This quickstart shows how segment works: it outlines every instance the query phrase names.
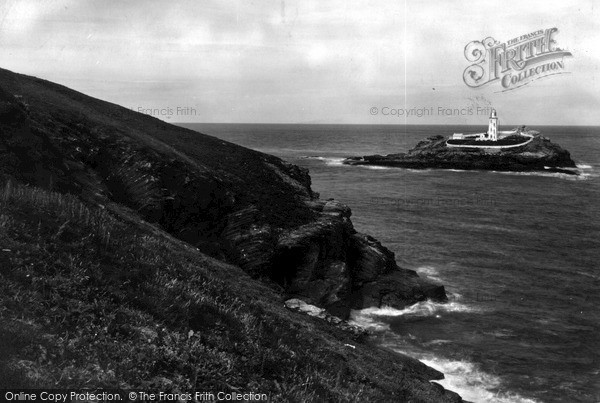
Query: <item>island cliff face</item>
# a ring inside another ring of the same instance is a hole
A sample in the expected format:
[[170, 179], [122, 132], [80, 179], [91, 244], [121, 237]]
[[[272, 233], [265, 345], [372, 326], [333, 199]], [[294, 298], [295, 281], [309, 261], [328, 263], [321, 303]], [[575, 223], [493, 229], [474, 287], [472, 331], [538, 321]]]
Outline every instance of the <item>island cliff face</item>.
[[237, 264], [253, 277], [264, 280], [281, 288], [285, 294], [328, 309], [332, 313], [346, 319], [351, 309], [385, 305], [400, 307], [428, 298], [446, 300], [443, 287], [429, 284], [411, 271], [398, 268], [392, 252], [371, 237], [355, 232], [350, 219], [350, 208], [334, 200], [322, 201], [311, 189], [311, 179], [306, 170], [269, 155], [254, 151], [98, 100], [46, 81], [0, 70], [0, 171], [23, 182], [56, 191], [77, 194], [87, 201], [115, 210], [125, 206], [148, 222], [157, 224], [174, 236], [215, 257]]
[[576, 168], [576, 166], [568, 151], [553, 143], [548, 139], [542, 136], [537, 136], [529, 143], [520, 147], [500, 149], [451, 148], [446, 146], [446, 138], [442, 136], [434, 136], [420, 142], [407, 153], [390, 154], [385, 156], [375, 155], [348, 158], [342, 162], [349, 165], [372, 165], [419, 169], [433, 168], [442, 169], [517, 171], [542, 171], [561, 172], [569, 174], [577, 174], [568, 168]]

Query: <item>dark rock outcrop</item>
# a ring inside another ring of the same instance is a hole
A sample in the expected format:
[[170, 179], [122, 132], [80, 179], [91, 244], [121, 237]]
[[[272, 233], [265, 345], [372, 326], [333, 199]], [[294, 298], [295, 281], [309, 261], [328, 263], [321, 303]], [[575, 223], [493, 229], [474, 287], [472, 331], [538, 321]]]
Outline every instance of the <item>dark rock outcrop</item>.
[[350, 310], [383, 305], [401, 308], [413, 303], [427, 299], [446, 301], [446, 294], [443, 286], [432, 284], [418, 277], [414, 271], [402, 269], [397, 266], [394, 253], [372, 237], [355, 231], [350, 220], [350, 208], [340, 203], [330, 200], [325, 202], [319, 201], [311, 201], [311, 206], [321, 214], [315, 222], [282, 233], [277, 242], [273, 264], [273, 278], [285, 287], [289, 295], [301, 298], [311, 304], [324, 307], [332, 314], [346, 318]]
[[[145, 231], [119, 235], [121, 241], [146, 239], [147, 234], [157, 234], [163, 243], [152, 257], [153, 282], [151, 288], [137, 288], [149, 272], [132, 270], [131, 265], [138, 257], [115, 258], [109, 269], [129, 275], [134, 283], [119, 281], [114, 294], [97, 291], [101, 280], [95, 279], [76, 291], [87, 290], [80, 299], [89, 305], [94, 294], [93, 307], [127, 306], [121, 285], [135, 294], [128, 309], [147, 309], [137, 325], [123, 326], [128, 319], [116, 312], [114, 325], [103, 326], [109, 315], [84, 315], [104, 332], [124, 331], [145, 343], [163, 343], [164, 324], [178, 332], [170, 340], [186, 342], [193, 336], [208, 340], [201, 351], [221, 362], [223, 354], [244, 355], [235, 362], [235, 385], [241, 385], [257, 363], [263, 372], [268, 366], [290, 368], [296, 381], [306, 375], [322, 381], [318, 371], [338, 374], [334, 389], [346, 375], [363, 390], [367, 386], [374, 401], [462, 401], [455, 393], [431, 386], [430, 380], [444, 378], [441, 373], [407, 356], [383, 352], [368, 343], [359, 343], [365, 332], [342, 321], [350, 309], [385, 304], [398, 307], [427, 298], [446, 299], [443, 287], [432, 285], [396, 265], [393, 253], [371, 237], [355, 232], [350, 219], [350, 208], [332, 200], [323, 201], [312, 191], [308, 171], [273, 157], [161, 121], [84, 95], [56, 84], [0, 69], [0, 179], [10, 178], [21, 184], [79, 196], [87, 205], [123, 223]], [[49, 327], [45, 318], [33, 333], [61, 331], [51, 335], [64, 346], [62, 335], [85, 346], [85, 354], [97, 352], [81, 336], [65, 330], [64, 319]], [[334, 326], [272, 309], [277, 298], [301, 297], [288, 307], [313, 314]], [[228, 310], [198, 303], [207, 294], [220, 304], [242, 306], [239, 325]], [[285, 345], [313, 351], [318, 360], [299, 357]], [[177, 365], [186, 373], [205, 357], [190, 355], [189, 364]], [[248, 359], [238, 340], [253, 340], [249, 348], [258, 359]], [[313, 383], [319, 400], [333, 400], [320, 383]], [[109, 348], [130, 348], [119, 334]], [[233, 263], [272, 287], [259, 283], [224, 261]], [[154, 358], [135, 353], [141, 368]], [[165, 386], [173, 380], [156, 376], [152, 382]], [[265, 356], [287, 359], [265, 364]], [[12, 333], [5, 333], [3, 342], [17, 340]], [[61, 260], [52, 258], [54, 267], [64, 269]], [[57, 302], [55, 293], [47, 296], [50, 305]], [[223, 351], [214, 348], [213, 339], [224, 345]], [[40, 264], [49, 278], [55, 272]], [[222, 385], [222, 371], [210, 371], [218, 376]], [[45, 306], [35, 297], [35, 307]], [[96, 254], [85, 257], [95, 263]], [[151, 366], [163, 374], [163, 366]], [[77, 326], [93, 332], [92, 326]], [[111, 340], [103, 333], [103, 344]], [[247, 325], [246, 335], [238, 329]], [[307, 366], [298, 370], [295, 362]], [[353, 344], [339, 342], [351, 338]], [[164, 284], [179, 284], [175, 289]], [[230, 336], [237, 342], [226, 343]], [[282, 394], [280, 383], [273, 381]], [[207, 274], [213, 281], [202, 280]], [[167, 351], [157, 347], [151, 351]]]
[[502, 149], [451, 148], [446, 146], [447, 137], [437, 135], [420, 142], [407, 153], [390, 154], [385, 156], [377, 155], [358, 157], [350, 157], [342, 162], [348, 165], [372, 165], [419, 169], [433, 168], [442, 169], [517, 171], [540, 171], [561, 172], [574, 175], [578, 172], [568, 169], [577, 167], [567, 151], [543, 136], [536, 135], [532, 141], [521, 147]]
[[348, 207], [332, 200], [322, 201], [312, 190], [308, 171], [278, 158], [248, 149], [89, 97], [56, 84], [0, 69], [0, 173], [26, 183], [61, 192], [77, 194], [85, 200], [118, 212], [125, 206], [148, 222], [158, 224], [172, 235], [215, 257], [237, 264], [251, 275], [283, 289], [285, 294], [302, 298], [343, 318], [353, 309], [384, 304], [400, 307], [428, 298], [445, 299], [444, 287], [429, 285], [412, 272], [400, 269], [396, 264], [394, 254], [374, 239], [355, 231], [350, 220], [351, 211]]

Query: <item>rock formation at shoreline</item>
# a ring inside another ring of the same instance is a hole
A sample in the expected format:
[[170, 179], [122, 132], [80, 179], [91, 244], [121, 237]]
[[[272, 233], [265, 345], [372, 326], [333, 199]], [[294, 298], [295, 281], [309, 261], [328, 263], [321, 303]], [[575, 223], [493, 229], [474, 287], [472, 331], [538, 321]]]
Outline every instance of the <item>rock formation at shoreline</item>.
[[569, 174], [578, 174], [574, 169], [568, 169], [577, 167], [567, 151], [543, 136], [535, 136], [532, 141], [524, 146], [506, 149], [491, 149], [451, 148], [446, 146], [446, 138], [438, 134], [420, 142], [407, 153], [353, 157], [346, 158], [343, 163], [349, 165], [370, 165], [394, 167], [417, 169], [426, 169], [430, 168], [441, 169], [514, 171], [534, 171], [557, 172]]
[[[7, 374], [25, 385], [72, 385], [62, 374], [62, 356], [54, 356], [51, 366], [34, 354], [35, 335], [49, 332], [44, 338], [48, 351], [59, 351], [61, 337], [69, 340], [71, 373], [89, 380], [87, 361], [95, 359], [93, 386], [144, 386], [149, 379], [161, 388], [194, 386], [200, 380], [194, 354], [206, 354], [216, 368], [225, 356], [232, 363], [225, 388], [261, 384], [277, 396], [315, 397], [320, 400], [339, 400], [346, 390], [366, 390], [364, 399], [459, 402], [459, 396], [428, 383], [444, 375], [408, 357], [392, 356], [364, 343], [350, 353], [340, 342], [352, 336], [286, 310], [282, 301], [294, 297], [345, 319], [351, 309], [387, 305], [399, 308], [425, 299], [446, 300], [443, 286], [432, 284], [396, 264], [394, 254], [370, 236], [355, 231], [350, 220], [350, 208], [333, 200], [320, 200], [312, 190], [309, 172], [275, 157], [257, 152], [83, 95], [58, 84], [0, 69], [0, 179], [19, 183], [17, 194], [7, 185], [2, 201], [7, 206], [1, 221], [6, 237], [16, 245], [0, 256], [6, 287], [21, 296], [16, 304], [6, 292], [12, 324], [0, 323], [0, 340], [8, 353], [0, 363], [0, 378]], [[143, 345], [148, 348], [111, 367], [116, 350], [126, 355]], [[296, 388], [296, 376], [311, 380], [309, 388]], [[53, 317], [38, 316], [40, 305], [54, 310]], [[16, 368], [14, 363], [30, 362], [32, 370]], [[307, 348], [310, 338], [317, 340], [314, 353]], [[214, 374], [207, 370], [199, 374], [215, 382]], [[174, 365], [168, 351], [179, 351]], [[38, 381], [27, 378], [33, 372], [40, 374]], [[111, 348], [91, 347], [94, 341]], [[19, 318], [28, 318], [27, 324], [17, 325]], [[22, 265], [23, 255], [34, 264]], [[328, 378], [338, 372], [337, 384]], [[63, 284], [37, 288], [35, 284]], [[30, 224], [28, 216], [42, 218]], [[67, 194], [77, 195], [77, 200], [61, 196]], [[98, 223], [89, 217], [104, 217]]]
[[[173, 235], [197, 247], [203, 252], [239, 265], [252, 276], [276, 283], [290, 296], [303, 297], [308, 303], [327, 308], [344, 319], [350, 310], [385, 304], [399, 308], [429, 298], [445, 301], [443, 286], [432, 286], [412, 272], [398, 268], [392, 252], [370, 237], [355, 231], [350, 220], [351, 211], [346, 205], [333, 201], [321, 201], [311, 188], [311, 180], [307, 170], [288, 163], [276, 157], [254, 151], [97, 100], [49, 82], [0, 71], [2, 87], [0, 116], [7, 125], [0, 136], [0, 155], [5, 165], [1, 171], [26, 182], [54, 190], [74, 193], [101, 205], [122, 204], [132, 209], [149, 222], [156, 223]], [[402, 287], [390, 288], [388, 282], [402, 283]]]

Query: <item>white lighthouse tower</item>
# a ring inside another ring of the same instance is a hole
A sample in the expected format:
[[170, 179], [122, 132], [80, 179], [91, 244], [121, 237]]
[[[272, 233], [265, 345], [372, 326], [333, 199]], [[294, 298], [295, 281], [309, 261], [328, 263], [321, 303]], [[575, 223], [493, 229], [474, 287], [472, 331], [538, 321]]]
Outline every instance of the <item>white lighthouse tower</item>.
[[492, 109], [489, 119], [489, 122], [487, 136], [488, 139], [493, 141], [497, 141], [498, 123], [498, 117], [497, 117], [495, 109]]

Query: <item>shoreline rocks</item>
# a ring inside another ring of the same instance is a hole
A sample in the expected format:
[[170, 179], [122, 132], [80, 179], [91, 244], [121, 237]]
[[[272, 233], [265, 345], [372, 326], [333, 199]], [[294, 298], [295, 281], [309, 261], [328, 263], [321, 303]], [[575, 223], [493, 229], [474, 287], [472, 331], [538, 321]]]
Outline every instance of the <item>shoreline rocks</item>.
[[321, 216], [314, 222], [291, 230], [281, 235], [275, 248], [275, 254], [272, 262], [273, 278], [282, 286], [289, 297], [299, 298], [310, 304], [325, 308], [332, 315], [347, 319], [351, 310], [372, 307], [390, 306], [401, 309], [411, 304], [429, 299], [440, 302], [446, 301], [447, 297], [443, 286], [433, 284], [418, 276], [414, 271], [401, 268], [397, 265], [394, 254], [373, 237], [358, 232], [354, 229], [350, 220], [351, 211], [347, 206], [334, 200], [322, 201], [312, 200], [312, 207], [321, 211]]
[[309, 171], [276, 157], [244, 148], [217, 138], [165, 123], [149, 116], [92, 98], [53, 83], [0, 70], [0, 115], [11, 117], [0, 122], [0, 166], [2, 172], [22, 182], [56, 191], [75, 194], [87, 201], [121, 211], [125, 208], [147, 222], [155, 224], [173, 236], [218, 259], [238, 265], [253, 278], [261, 279], [281, 291], [286, 298], [298, 297], [343, 319], [347, 318], [351, 310], [386, 304], [399, 309], [427, 298], [443, 301], [446, 297], [442, 286], [432, 286], [412, 272], [398, 268], [393, 253], [372, 237], [357, 232], [352, 225], [350, 207], [333, 200], [320, 200], [318, 194], [312, 191]]
[[[444, 287], [430, 284], [415, 273], [397, 266], [393, 253], [372, 237], [356, 232], [350, 220], [351, 212], [348, 207], [333, 200], [321, 200], [311, 189], [308, 171], [285, 162], [278, 158], [232, 144], [217, 138], [165, 123], [157, 119], [87, 96], [54, 83], [0, 69], [0, 177], [59, 193], [72, 194], [93, 206], [99, 206], [115, 217], [160, 234], [161, 239], [177, 238], [183, 247], [195, 247], [194, 259], [178, 250], [173, 255], [174, 260], [180, 258], [182, 269], [173, 268], [162, 284], [180, 283], [186, 295], [181, 301], [176, 289], [177, 309], [190, 316], [189, 307], [198, 302], [194, 289], [186, 289], [185, 279], [203, 271], [219, 280], [205, 283], [198, 277], [197, 288], [210, 284], [216, 297], [224, 293], [229, 301], [240, 303], [235, 294], [274, 293], [240, 317], [252, 329], [273, 329], [282, 332], [286, 343], [315, 348], [315, 355], [331, 362], [330, 367], [346, 371], [362, 386], [371, 385], [372, 396], [405, 398], [417, 401], [462, 401], [455, 393], [432, 387], [429, 380], [442, 378], [443, 374], [411, 358], [398, 354], [385, 361], [378, 348], [363, 343], [349, 354], [340, 356], [337, 341], [325, 327], [297, 325], [295, 320], [271, 314], [270, 302], [298, 297], [297, 309], [306, 308], [326, 318], [345, 318], [350, 310], [385, 304], [401, 309], [409, 304], [429, 298], [445, 300]], [[257, 357], [273, 357], [272, 352], [280, 350], [281, 338], [271, 337], [256, 350], [257, 330], [245, 335]], [[160, 339], [147, 325], [131, 330], [137, 338], [153, 342]], [[214, 333], [214, 340], [239, 333], [239, 322], [224, 320], [224, 333]], [[154, 317], [156, 311], [135, 299], [132, 305], [146, 309], [144, 317]], [[165, 317], [171, 317], [171, 294], [159, 300], [165, 304]], [[315, 330], [315, 338], [297, 338], [298, 329]], [[243, 375], [255, 369], [240, 360], [236, 369]], [[307, 366], [299, 374], [314, 377], [314, 366]], [[249, 279], [241, 270], [269, 285], [270, 289]], [[211, 312], [207, 315], [200, 314], [197, 319], [211, 324]], [[198, 364], [195, 358], [181, 363], [191, 367]], [[214, 357], [213, 348], [202, 348], [207, 356]], [[239, 348], [228, 343], [226, 354]], [[316, 341], [328, 341], [318, 347], [307, 343]], [[145, 356], [139, 356], [140, 365], [148, 365]], [[319, 382], [314, 387], [328, 396]], [[342, 319], [330, 319], [333, 324], [343, 324]], [[117, 346], [124, 340], [114, 339]], [[319, 306], [316, 310], [304, 304]], [[124, 262], [123, 271], [130, 269]]]
[[286, 300], [284, 304], [286, 308], [292, 311], [301, 313], [323, 320], [336, 327], [351, 334], [353, 339], [360, 341], [364, 340], [369, 334], [367, 330], [359, 326], [350, 324], [345, 320], [343, 320], [336, 316], [329, 314], [326, 309], [309, 304], [302, 300], [297, 298], [291, 298], [293, 299]]

